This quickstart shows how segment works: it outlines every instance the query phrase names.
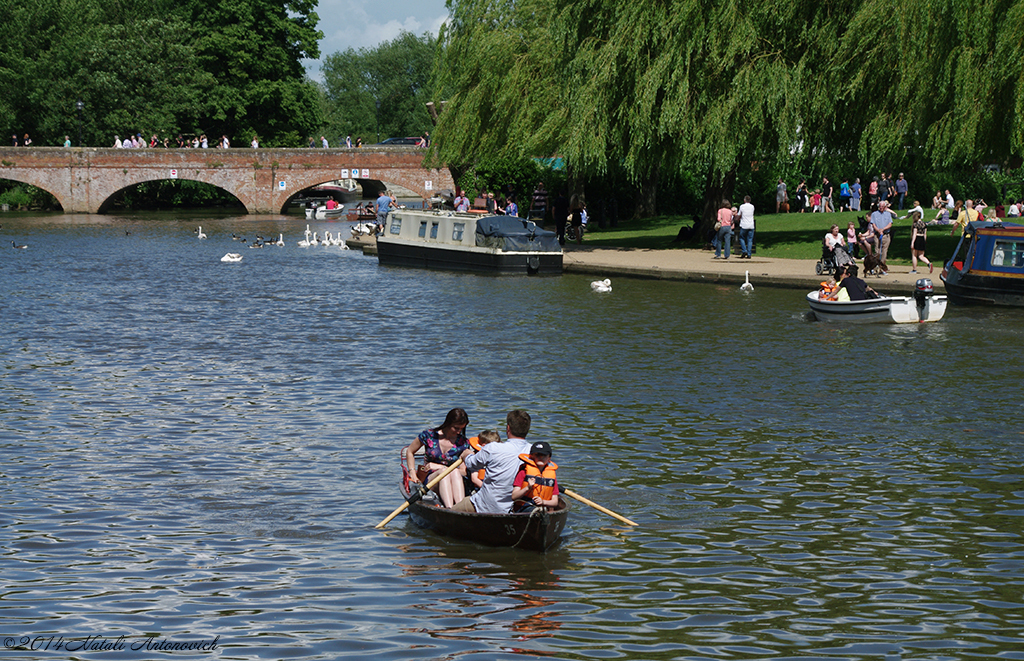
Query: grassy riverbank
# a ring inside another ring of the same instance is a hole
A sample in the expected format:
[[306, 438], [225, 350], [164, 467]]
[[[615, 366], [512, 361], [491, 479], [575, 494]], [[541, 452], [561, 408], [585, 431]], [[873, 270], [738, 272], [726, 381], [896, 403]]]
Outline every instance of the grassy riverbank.
[[[833, 223], [839, 225], [844, 235], [848, 221], [856, 222], [862, 212], [823, 213], [803, 213], [756, 215], [755, 249], [759, 256], [792, 259], [817, 259], [821, 257], [821, 245], [823, 237]], [[617, 227], [601, 229], [595, 227], [586, 235], [585, 242], [600, 247], [623, 247], [653, 249], [693, 249], [702, 247], [702, 243], [697, 241], [674, 243], [680, 227], [692, 225], [691, 217], [675, 216], [659, 216], [648, 219], [620, 221]], [[953, 253], [958, 237], [949, 237], [949, 228], [929, 227], [926, 257], [940, 264]], [[894, 221], [896, 230], [889, 252], [889, 262], [897, 264], [910, 264], [910, 218]], [[931, 220], [935, 214], [926, 210], [925, 220]], [[733, 236], [733, 250], [737, 248], [737, 235]]]

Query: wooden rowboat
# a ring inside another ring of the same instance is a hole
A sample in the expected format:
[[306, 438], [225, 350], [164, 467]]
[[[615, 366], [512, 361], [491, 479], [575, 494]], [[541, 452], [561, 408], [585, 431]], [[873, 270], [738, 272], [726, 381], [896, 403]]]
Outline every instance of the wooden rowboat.
[[[423, 498], [407, 506], [409, 514], [415, 524], [422, 528], [432, 530], [446, 536], [475, 542], [488, 546], [509, 547], [546, 552], [558, 543], [567, 520], [571, 504], [560, 496], [558, 505], [552, 512], [539, 509], [527, 514], [492, 514], [468, 513], [449, 510], [433, 499]], [[408, 498], [409, 492], [403, 481], [401, 491], [404, 498]]]

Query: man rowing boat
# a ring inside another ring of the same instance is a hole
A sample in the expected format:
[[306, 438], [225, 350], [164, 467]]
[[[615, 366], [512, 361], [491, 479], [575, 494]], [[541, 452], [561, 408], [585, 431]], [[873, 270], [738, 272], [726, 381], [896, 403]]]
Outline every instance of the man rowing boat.
[[526, 411], [517, 409], [509, 412], [506, 418], [506, 441], [486, 444], [481, 450], [473, 455], [471, 449], [463, 453], [467, 472], [472, 473], [482, 468], [486, 471], [482, 487], [476, 493], [457, 502], [452, 509], [455, 511], [500, 514], [507, 514], [512, 506], [512, 493], [514, 480], [522, 463], [519, 454], [529, 454], [531, 444], [526, 440], [531, 424], [531, 417]]

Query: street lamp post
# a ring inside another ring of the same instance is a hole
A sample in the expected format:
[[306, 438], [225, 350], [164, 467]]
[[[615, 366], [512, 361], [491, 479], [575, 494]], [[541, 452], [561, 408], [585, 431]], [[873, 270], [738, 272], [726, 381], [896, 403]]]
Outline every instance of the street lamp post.
[[377, 143], [380, 143], [380, 125], [379, 118], [380, 112], [381, 102], [378, 98], [375, 102], [376, 108], [377, 137]]
[[75, 105], [78, 112], [78, 138], [79, 146], [82, 147], [82, 115], [84, 108], [84, 103], [82, 100], [78, 100]]

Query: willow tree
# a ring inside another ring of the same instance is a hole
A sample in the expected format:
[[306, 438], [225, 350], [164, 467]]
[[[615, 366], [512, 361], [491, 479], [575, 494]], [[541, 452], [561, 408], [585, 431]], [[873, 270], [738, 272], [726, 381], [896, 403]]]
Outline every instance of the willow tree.
[[429, 157], [452, 168], [457, 180], [462, 172], [489, 161], [552, 156], [558, 154], [564, 139], [564, 128], [568, 113], [564, 96], [560, 93], [555, 48], [550, 32], [551, 0], [448, 0], [449, 20], [439, 36], [440, 46], [434, 69], [435, 102], [445, 108], [439, 115]]
[[704, 223], [713, 223], [713, 214], [723, 197], [731, 195], [737, 167], [755, 162], [765, 168], [789, 159], [800, 144], [827, 137], [826, 109], [835, 92], [826, 85], [825, 75], [857, 0], [823, 3], [804, 0], [749, 1], [673, 0], [661, 2], [602, 0], [557, 0], [559, 25], [563, 31], [562, 52], [572, 56], [566, 70], [572, 92], [566, 149], [569, 160], [606, 168], [609, 159], [620, 159], [630, 176], [649, 192], [658, 176], [677, 176], [688, 170], [705, 173], [706, 183]]
[[1024, 152], [1024, 0], [980, 0], [967, 4], [951, 0], [905, 0], [897, 12], [881, 0], [865, 0], [852, 20], [831, 76], [841, 91], [843, 112], [835, 115], [835, 122], [859, 137], [859, 155], [865, 165], [872, 166], [903, 155], [908, 148], [920, 151], [931, 163], [941, 167], [998, 161]]

